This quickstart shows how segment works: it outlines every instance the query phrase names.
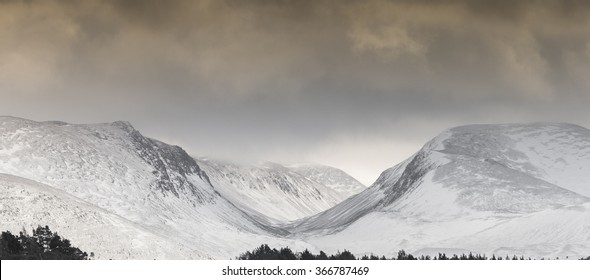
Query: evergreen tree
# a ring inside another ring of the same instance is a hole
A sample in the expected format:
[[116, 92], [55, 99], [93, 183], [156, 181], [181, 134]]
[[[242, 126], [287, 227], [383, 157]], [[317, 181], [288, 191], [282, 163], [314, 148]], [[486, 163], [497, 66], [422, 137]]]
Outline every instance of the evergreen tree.
[[[247, 251], [239, 256], [238, 259], [243, 260], [326, 260], [355, 260], [357, 259], [352, 252], [347, 250], [328, 256], [322, 251], [315, 255], [307, 249], [302, 252], [293, 252], [289, 247], [277, 249], [271, 248], [265, 243], [251, 252]], [[61, 256], [57, 253], [63, 253], [70, 256], [78, 256], [82, 259], [87, 259], [88, 255], [76, 248], [71, 246], [68, 239], [62, 239], [56, 233], [52, 233], [46, 228], [34, 229], [35, 235], [34, 240], [39, 240], [40, 243], [46, 244], [51, 253], [43, 252], [38, 256], [41, 258], [48, 258], [57, 259]], [[428, 255], [421, 255], [419, 259], [401, 249], [397, 255], [397, 260], [487, 260], [486, 255], [476, 254], [470, 252], [467, 254], [463, 253], [460, 255], [454, 254], [450, 257], [443, 253], [439, 253], [433, 258]], [[39, 253], [35, 250], [41, 246], [24, 242], [20, 242], [20, 238], [13, 237], [12, 239], [18, 239], [23, 251], [27, 252], [25, 256], [34, 256]], [[8, 233], [3, 235], [1, 248], [2, 256], [6, 255], [8, 242], [4, 240], [10, 240], [10, 235]], [[502, 257], [497, 257], [494, 253], [489, 260], [524, 260], [524, 256]], [[363, 260], [387, 260], [385, 256], [379, 257], [373, 254], [369, 255], [364, 254], [360, 259]], [[396, 258], [391, 258], [391, 260], [396, 260]], [[51, 236], [51, 238], [46, 237]]]
[[297, 258], [296, 256], [290, 248], [286, 247], [287, 248], [281, 248], [279, 252], [279, 260], [297, 260]]
[[311, 253], [308, 249], [305, 249], [301, 254], [299, 259], [304, 260], [314, 260], [316, 259], [315, 255]]
[[2, 255], [13, 255], [20, 254], [23, 249], [17, 237], [12, 234], [12, 233], [8, 231], [6, 232], [2, 232], [1, 236], [1, 240], [2, 244], [0, 247], [1, 249]]
[[269, 260], [278, 259], [278, 252], [276, 249], [272, 249], [266, 244], [264, 244], [254, 250], [251, 254], [250, 260]]
[[49, 248], [49, 244], [51, 240], [53, 237], [53, 235], [51, 231], [48, 226], [43, 227], [39, 226], [37, 227], [38, 228], [33, 230], [33, 237], [40, 248], [44, 251], [48, 250]]
[[250, 251], [246, 251], [245, 253], [240, 254], [240, 256], [236, 258], [239, 260], [250, 260], [254, 259], [252, 257], [252, 253]]
[[403, 250], [399, 250], [398, 253], [397, 260], [418, 260], [415, 257], [410, 254], [408, 254]]
[[48, 226], [42, 227], [40, 226], [32, 230], [33, 234], [31, 237], [24, 229], [20, 232], [18, 238], [9, 232], [3, 232], [1, 237], [0, 256], [1, 259], [57, 259], [80, 260], [88, 259], [88, 254], [78, 248], [71, 246], [70, 240], [63, 239], [56, 233], [52, 233]]
[[320, 252], [316, 259], [319, 260], [327, 260], [329, 259], [327, 255], [324, 251], [320, 251]]
[[339, 252], [335, 255], [333, 255], [329, 258], [332, 260], [356, 260], [355, 256], [349, 251], [347, 250], [342, 251], [344, 252]]

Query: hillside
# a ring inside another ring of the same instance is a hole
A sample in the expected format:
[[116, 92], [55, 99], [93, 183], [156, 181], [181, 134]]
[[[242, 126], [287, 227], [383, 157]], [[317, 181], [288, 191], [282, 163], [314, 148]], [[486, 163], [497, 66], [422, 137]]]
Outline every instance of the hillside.
[[[297, 236], [312, 243], [333, 248], [352, 241], [354, 251], [389, 254], [400, 248], [422, 251], [445, 251], [454, 252], [473, 251], [490, 253], [514, 250], [533, 256], [577, 255], [580, 250], [577, 246], [587, 237], [588, 219], [578, 219], [589, 214], [586, 203], [590, 202], [588, 195], [590, 183], [590, 131], [582, 127], [566, 124], [535, 123], [520, 125], [478, 125], [458, 127], [446, 131], [429, 142], [411, 158], [384, 172], [374, 184], [363, 192], [320, 214], [292, 223], [290, 229]], [[558, 219], [541, 218], [548, 215], [552, 213], [569, 213]], [[573, 239], [550, 228], [560, 228], [560, 232], [572, 232]], [[533, 239], [528, 235], [529, 231], [538, 233]]]

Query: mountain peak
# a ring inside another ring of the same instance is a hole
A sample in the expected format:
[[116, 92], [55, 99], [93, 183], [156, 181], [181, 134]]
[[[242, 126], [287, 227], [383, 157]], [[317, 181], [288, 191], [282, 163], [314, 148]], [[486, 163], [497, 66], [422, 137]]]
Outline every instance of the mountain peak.
[[[590, 131], [582, 127], [568, 124], [542, 123], [527, 124], [473, 125], [456, 127], [446, 130], [431, 140], [420, 150], [404, 162], [383, 172], [375, 183], [366, 190], [335, 207], [306, 220], [297, 225], [301, 229], [338, 229], [372, 212], [387, 212], [432, 219], [442, 219], [473, 212], [489, 212], [501, 215], [532, 212], [590, 201], [589, 175], [590, 171]], [[336, 223], [334, 217], [340, 217]]]
[[296, 172], [301, 174], [310, 180], [311, 180], [326, 186], [348, 197], [358, 193], [366, 189], [366, 186], [342, 170], [334, 167], [318, 164], [297, 164], [288, 167]]
[[335, 205], [345, 198], [342, 194], [330, 188], [312, 180], [293, 170], [280, 164], [271, 162], [263, 162], [256, 165], [242, 164], [212, 159], [198, 159], [198, 163], [209, 177], [215, 189], [227, 199], [240, 206], [243, 210], [251, 215], [274, 221], [290, 221], [318, 213]]
[[127, 132], [133, 132], [137, 131], [130, 122], [126, 121], [119, 120], [119, 121], [112, 122], [110, 125], [117, 127]]

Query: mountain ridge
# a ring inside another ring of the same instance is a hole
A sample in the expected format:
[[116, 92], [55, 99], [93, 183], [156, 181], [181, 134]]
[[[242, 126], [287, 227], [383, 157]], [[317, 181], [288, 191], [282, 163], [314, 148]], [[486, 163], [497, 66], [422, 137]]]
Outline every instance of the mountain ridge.
[[249, 214], [261, 218], [270, 224], [277, 224], [310, 215], [329, 208], [344, 199], [343, 195], [319, 183], [312, 181], [291, 169], [276, 163], [266, 162], [259, 165], [246, 165], [211, 159], [197, 159], [198, 163], [202, 166], [209, 177], [216, 191]]
[[[244, 248], [253, 247], [264, 240], [280, 244], [297, 244], [302, 242], [282, 239], [283, 230], [264, 223], [245, 213], [223, 197], [211, 186], [209, 180], [196, 163], [182, 148], [145, 137], [126, 122], [117, 122], [104, 124], [78, 125], [49, 122], [37, 122], [14, 118], [2, 117], [0, 121], [0, 172], [29, 179], [61, 190], [82, 200], [139, 224], [156, 234], [164, 236], [173, 236], [197, 254], [185, 250], [183, 254], [166, 255], [172, 258], [197, 255], [206, 258], [226, 257], [237, 254]], [[162, 256], [138, 255], [137, 257], [157, 258]], [[136, 252], [129, 248], [124, 248], [128, 252]], [[214, 232], [224, 232], [216, 236]]]
[[[577, 125], [552, 123], [466, 125], [447, 129], [429, 141], [410, 158], [382, 172], [374, 184], [358, 193], [344, 195], [307, 177], [329, 177], [331, 173], [319, 167], [306, 177], [296, 168], [273, 163], [251, 166], [194, 158], [181, 148], [144, 136], [128, 122], [118, 121], [111, 123], [80, 125], [52, 121], [36, 122], [20, 118], [0, 117], [0, 174], [0, 186], [3, 202], [0, 214], [10, 219], [12, 228], [18, 222], [8, 209], [27, 209], [37, 217], [46, 217], [59, 221], [50, 211], [54, 210], [67, 217], [71, 204], [83, 210], [74, 213], [96, 217], [94, 225], [125, 233], [116, 236], [141, 240], [117, 251], [110, 247], [104, 257], [129, 258], [228, 258], [264, 242], [294, 248], [319, 248], [328, 252], [341, 249], [343, 244], [355, 252], [391, 255], [401, 248], [413, 252], [428, 252], [445, 247], [448, 252], [469, 250], [484, 253], [504, 253], [511, 250], [532, 256], [578, 256], [589, 247], [584, 247], [590, 227], [590, 130]], [[176, 252], [162, 248], [143, 251], [135, 249], [147, 245], [176, 248]], [[46, 204], [22, 204], [28, 197], [23, 194]], [[336, 182], [347, 182], [349, 177], [336, 175]], [[34, 217], [24, 215], [23, 223], [33, 223]], [[83, 226], [83, 220], [71, 216], [76, 225]], [[165, 239], [174, 235], [176, 246]], [[61, 231], [59, 224], [50, 226]], [[66, 195], [50, 191], [58, 190]]]
[[[554, 236], [553, 232], [543, 231], [545, 236], [536, 236], [534, 241], [545, 245], [540, 246], [530, 243], [526, 236], [511, 235], [511, 229], [515, 232], [526, 232], [522, 230], [506, 228], [503, 234], [493, 228], [502, 224], [517, 228], [517, 220], [533, 220], [547, 211], [568, 212], [559, 210], [578, 205], [584, 205], [590, 201], [587, 195], [590, 179], [590, 148], [590, 131], [580, 126], [559, 124], [535, 123], [530, 124], [478, 125], [462, 126], [446, 130], [425, 144], [423, 148], [404, 162], [383, 172], [375, 183], [365, 191], [324, 212], [297, 221], [289, 226], [294, 238], [300, 238], [311, 243], [333, 248], [337, 244], [354, 240], [355, 250], [362, 252], [368, 248], [379, 254], [395, 252], [395, 248], [405, 248], [419, 252], [427, 249], [444, 247], [450, 250], [469, 250], [487, 253], [501, 252], [500, 248], [492, 248], [485, 243], [501, 244], [500, 240], [520, 240], [518, 250], [532, 256], [540, 256], [568, 252], [574, 255], [580, 252], [568, 247], [568, 242], [575, 239], [565, 236]], [[544, 221], [544, 225], [551, 227], [556, 224], [566, 224], [573, 232], [575, 223], [566, 223], [571, 219], [577, 219], [575, 215], [555, 219], [556, 215], [546, 215], [554, 220]], [[461, 245], [462, 237], [480, 236], [489, 231], [495, 232], [498, 236], [489, 234], [479, 240], [471, 237], [470, 247]], [[563, 162], [565, 172], [556, 172], [552, 162]], [[535, 232], [534, 223], [526, 223], [530, 232]], [[452, 246], [444, 240], [453, 240]]]
[[366, 186], [359, 182], [359, 181], [342, 170], [337, 168], [320, 164], [296, 164], [294, 165], [288, 165], [287, 167], [302, 175], [312, 181], [314, 181], [330, 188], [349, 197], [358, 193], [367, 188]]

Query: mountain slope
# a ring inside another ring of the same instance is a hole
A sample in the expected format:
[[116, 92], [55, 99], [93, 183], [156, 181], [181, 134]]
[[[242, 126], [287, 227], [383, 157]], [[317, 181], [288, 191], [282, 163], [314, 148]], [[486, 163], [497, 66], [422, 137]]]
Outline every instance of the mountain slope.
[[89, 253], [94, 251], [96, 259], [106, 259], [110, 258], [119, 259], [132, 257], [144, 259], [151, 258], [202, 258], [206, 255], [201, 255], [196, 251], [187, 250], [185, 245], [177, 242], [170, 238], [153, 233], [150, 229], [88, 203], [55, 188], [13, 175], [0, 174], [0, 220], [2, 220], [2, 230], [9, 230], [16, 234], [23, 229], [30, 230], [38, 225], [46, 225], [71, 240], [81, 248]]
[[569, 206], [546, 210], [505, 221], [483, 231], [470, 235], [443, 241], [439, 244], [444, 247], [464, 248], [479, 247], [483, 251], [492, 252], [498, 255], [527, 255], [533, 253], [535, 257], [561, 257], [578, 258], [589, 255], [590, 249], [590, 202], [581, 205]]
[[[261, 244], [334, 252], [345, 247], [353, 252], [393, 255], [401, 248], [417, 253], [456, 252], [475, 252], [491, 254], [522, 254], [535, 257], [579, 257], [587, 255], [590, 219], [590, 130], [567, 124], [476, 125], [453, 128], [442, 133], [405, 161], [383, 172], [372, 186], [350, 197], [323, 185], [338, 177], [326, 171], [305, 172], [270, 163], [259, 166], [246, 166], [211, 160], [195, 160], [179, 147], [144, 137], [127, 122], [87, 125], [76, 125], [57, 122], [36, 122], [10, 117], [0, 117], [0, 174], [0, 214], [2, 230], [18, 231], [22, 228], [44, 224], [76, 241], [82, 249], [95, 252], [98, 258], [230, 258]], [[330, 177], [321, 183], [319, 173]]]
[[317, 214], [311, 217], [307, 217], [293, 222], [285, 226], [291, 233], [308, 233], [309, 235], [327, 233], [331, 233], [338, 230], [350, 224], [370, 212], [376, 210], [385, 196], [384, 188], [378, 186], [388, 185], [385, 182], [393, 183], [398, 181], [402, 172], [406, 167], [408, 161], [405, 161], [383, 172], [377, 181], [370, 187], [364, 191], [349, 198], [335, 206], [323, 212]]
[[234, 204], [251, 215], [266, 220], [270, 223], [279, 223], [309, 216], [330, 208], [345, 199], [344, 195], [321, 184], [310, 180], [288, 168], [275, 163], [267, 163], [257, 166], [242, 165], [211, 159], [199, 159], [198, 163], [208, 175], [215, 190]]
[[[322, 213], [293, 223], [290, 228], [295, 234], [314, 244], [322, 244], [328, 247], [354, 241], [358, 250], [373, 250], [379, 253], [394, 253], [396, 249], [403, 248], [418, 250], [433, 248], [441, 249], [446, 239], [458, 239], [451, 249], [492, 251], [496, 249], [484, 246], [489, 239], [474, 240], [469, 246], [460, 246], [462, 236], [469, 236], [514, 219], [518, 219], [546, 211], [553, 211], [590, 202], [587, 191], [590, 184], [590, 131], [581, 127], [565, 124], [548, 124], [537, 123], [525, 125], [480, 125], [459, 127], [448, 130], [428, 143], [412, 157], [395, 167], [385, 171], [375, 183], [365, 191]], [[558, 239], [546, 234], [546, 238], [536, 238], [537, 242], [551, 244], [561, 248], [566, 247], [571, 240], [566, 238]], [[529, 255], [542, 255], [548, 252], [524, 245]], [[535, 223], [527, 223], [529, 232], [537, 230]], [[526, 243], [527, 236], [512, 236], [516, 239]], [[565, 253], [561, 249], [550, 253]], [[564, 220], [576, 218], [563, 216]], [[501, 231], [496, 231], [501, 241]], [[332, 235], [318, 236], [327, 233]]]
[[306, 178], [330, 188], [342, 194], [347, 198], [364, 190], [367, 187], [340, 169], [323, 165], [312, 164], [314, 165], [307, 164], [301, 165], [289, 166], [289, 168], [302, 175]]
[[294, 243], [273, 237], [282, 230], [268, 226], [249, 216], [219, 195], [211, 185], [206, 175], [194, 160], [183, 150], [143, 136], [127, 122], [117, 122], [108, 124], [76, 125], [57, 122], [36, 122], [10, 117], [0, 117], [0, 172], [14, 175], [52, 186], [86, 202], [138, 224], [161, 236], [167, 236], [201, 253], [195, 254], [215, 258], [228, 258], [263, 241]]

